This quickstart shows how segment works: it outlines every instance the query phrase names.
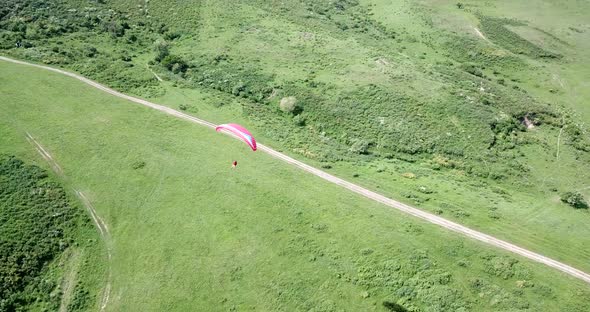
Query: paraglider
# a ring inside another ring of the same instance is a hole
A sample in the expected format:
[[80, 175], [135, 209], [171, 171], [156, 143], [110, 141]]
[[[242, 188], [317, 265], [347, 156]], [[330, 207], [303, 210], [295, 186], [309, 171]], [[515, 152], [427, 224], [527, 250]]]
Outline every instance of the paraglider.
[[[256, 151], [257, 147], [256, 145], [256, 141], [250, 132], [246, 129], [238, 124], [231, 123], [229, 124], [223, 124], [216, 127], [216, 132], [224, 131], [228, 132], [234, 136], [244, 141], [253, 150], [251, 151]], [[238, 163], [237, 160], [233, 160], [231, 167], [232, 169], [236, 169]]]
[[[250, 132], [246, 129], [238, 124], [231, 123], [229, 124], [223, 124], [216, 127], [216, 131], [220, 131], [224, 130], [230, 132], [248, 144], [253, 151], [256, 151], [257, 147], [256, 146], [256, 142], [254, 138]], [[237, 166], [237, 161], [236, 164]]]

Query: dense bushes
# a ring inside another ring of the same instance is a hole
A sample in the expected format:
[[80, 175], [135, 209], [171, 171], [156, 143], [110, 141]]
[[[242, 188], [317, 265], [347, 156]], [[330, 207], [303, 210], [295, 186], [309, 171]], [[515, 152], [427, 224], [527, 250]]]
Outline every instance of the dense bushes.
[[475, 76], [480, 77], [484, 77], [484, 75], [482, 71], [477, 67], [477, 65], [469, 63], [465, 63], [461, 65], [461, 68], [465, 71]]
[[307, 13], [304, 17], [309, 18], [325, 18], [336, 26], [338, 30], [346, 32], [366, 35], [373, 39], [392, 39], [396, 37], [396, 32], [388, 28], [378, 21], [371, 17], [372, 14], [366, 6], [360, 5], [359, 1], [355, 0], [321, 1], [306, 0], [304, 3]]
[[[254, 121], [259, 123], [267, 135], [276, 139], [286, 146], [311, 158], [326, 161], [333, 161], [373, 155], [424, 155], [433, 153], [443, 155], [456, 164], [461, 157], [462, 167], [466, 172], [483, 176], [502, 177], [508, 175], [499, 166], [492, 171], [478, 167], [482, 157], [490, 157], [490, 153], [483, 154], [491, 149], [500, 151], [509, 150], [519, 144], [518, 134], [525, 129], [520, 120], [526, 113], [540, 119], [550, 112], [543, 106], [537, 104], [525, 95], [508, 89], [501, 89], [488, 82], [476, 84], [471, 81], [470, 74], [454, 71], [447, 72], [449, 80], [453, 80], [462, 89], [462, 93], [449, 92], [448, 96], [443, 95], [436, 101], [423, 101], [399, 91], [387, 90], [381, 86], [371, 85], [349, 90], [335, 91], [330, 85], [314, 83], [313, 75], [308, 79], [276, 83], [275, 77], [265, 74], [257, 67], [235, 63], [226, 55], [201, 57], [189, 64], [189, 68], [179, 76], [195, 86], [211, 88], [232, 96], [242, 97], [252, 102], [244, 102], [244, 112]], [[481, 93], [478, 85], [495, 94], [493, 98]], [[469, 135], [462, 135], [460, 129], [470, 128]], [[452, 123], [446, 116], [456, 116]], [[280, 110], [297, 115], [281, 114]]]
[[[90, 6], [76, 6], [76, 3], [65, 1], [16, 1], [8, 0], [10, 9], [4, 10], [0, 22], [0, 49], [10, 49], [10, 54], [38, 62], [63, 66], [70, 68], [121, 91], [134, 93], [147, 88], [157, 88], [157, 80], [144, 66], [138, 67], [131, 62], [136, 55], [135, 51], [140, 50], [145, 51], [150, 48], [155, 40], [152, 30], [160, 25], [153, 22], [132, 22], [127, 15], [112, 9], [99, 1]], [[163, 58], [168, 55], [167, 44], [162, 48]], [[175, 66], [173, 62], [170, 66], [177, 70], [183, 66]]]
[[154, 52], [156, 53], [155, 60], [156, 62], [160, 62], [169, 55], [169, 45], [166, 41], [162, 40], [159, 40], [155, 42], [154, 47]]
[[486, 66], [489, 68], [506, 68], [512, 70], [525, 67], [526, 63], [515, 55], [498, 53], [495, 49], [485, 45], [475, 39], [462, 36], [448, 35], [446, 40], [442, 45], [449, 58], [462, 63], [467, 63], [477, 67]]
[[224, 55], [208, 56], [204, 55], [189, 63], [188, 67], [183, 74], [183, 77], [192, 82], [196, 88], [198, 86], [210, 88], [230, 94], [251, 100], [256, 103], [262, 103], [272, 94], [274, 77], [263, 73], [255, 67], [236, 62]]
[[387, 301], [383, 301], [382, 305], [387, 309], [390, 311], [395, 312], [407, 312], [408, 310], [401, 305], [395, 302], [389, 301], [385, 300]]
[[547, 51], [535, 45], [507, 28], [506, 26], [525, 26], [525, 24], [517, 20], [500, 18], [495, 18], [481, 15], [479, 17], [481, 24], [481, 29], [494, 43], [498, 44], [516, 54], [525, 54], [531, 57], [538, 58], [547, 58], [551, 59], [562, 58], [559, 54]]
[[[483, 262], [482, 271], [478, 278], [473, 278], [470, 282], [469, 288], [465, 289], [463, 282], [454, 280], [454, 275], [443, 269], [423, 251], [414, 251], [403, 256], [387, 260], [378, 260], [378, 257], [365, 257], [356, 261], [357, 271], [350, 279], [353, 284], [360, 286], [372, 293], [378, 294], [382, 292], [390, 295], [382, 303], [384, 307], [391, 311], [438, 311], [469, 311], [476, 307], [493, 302], [495, 309], [503, 311], [509, 309], [516, 311], [526, 310], [537, 305], [529, 301], [525, 295], [525, 290], [530, 294], [542, 291], [551, 293], [552, 289], [542, 285], [534, 285], [530, 272], [515, 259], [504, 256], [497, 256], [485, 253], [478, 255]], [[503, 287], [492, 282], [498, 278], [509, 280], [520, 280], [522, 284], [520, 292], [513, 291], [509, 288]], [[468, 295], [469, 290], [479, 295], [472, 297]], [[461, 260], [462, 266], [468, 265], [465, 261]], [[345, 275], [342, 280], [349, 280]], [[453, 251], [462, 253], [457, 249]]]
[[578, 192], [565, 192], [565, 193], [561, 195], [561, 201], [575, 208], [580, 209], [586, 209], [588, 208], [588, 204], [585, 200], [582, 194]]
[[72, 65], [72, 68], [84, 75], [89, 76], [118, 90], [125, 92], [133, 92], [137, 89], [148, 87], [156, 87], [158, 82], [152, 74], [129, 63], [122, 60], [113, 60], [104, 56], [98, 56], [92, 61], [84, 63], [76, 63]]
[[168, 55], [161, 60], [161, 64], [166, 68], [171, 71], [175, 74], [184, 73], [188, 69], [188, 65], [186, 63], [183, 59], [176, 55]]
[[11, 311], [24, 309], [33, 302], [37, 304], [44, 302], [52, 310], [56, 310], [59, 303], [59, 296], [49, 296], [55, 286], [52, 281], [42, 278], [42, 274], [47, 265], [74, 241], [74, 233], [81, 223], [88, 225], [88, 219], [75, 207], [69, 203], [63, 188], [56, 183], [47, 178], [45, 171], [35, 166], [29, 166], [14, 157], [0, 155], [0, 311]]

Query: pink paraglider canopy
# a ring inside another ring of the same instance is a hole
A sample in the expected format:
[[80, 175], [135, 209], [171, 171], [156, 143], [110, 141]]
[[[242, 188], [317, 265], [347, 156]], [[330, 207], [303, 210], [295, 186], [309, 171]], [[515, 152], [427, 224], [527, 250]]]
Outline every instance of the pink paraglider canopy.
[[250, 146], [253, 151], [256, 151], [257, 148], [255, 139], [249, 131], [243, 127], [237, 124], [229, 123], [231, 124], [223, 124], [216, 127], [216, 131], [226, 130], [234, 134], [244, 141]]

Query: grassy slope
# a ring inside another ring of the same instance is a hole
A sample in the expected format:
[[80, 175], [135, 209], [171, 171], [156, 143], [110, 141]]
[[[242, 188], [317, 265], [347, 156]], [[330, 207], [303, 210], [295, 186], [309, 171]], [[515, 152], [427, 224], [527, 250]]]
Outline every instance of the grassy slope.
[[[114, 241], [113, 267], [114, 279], [109, 310], [139, 310], [146, 311], [203, 309], [218, 310], [255, 307], [264, 310], [298, 310], [317, 309], [380, 310], [383, 299], [401, 300], [400, 282], [405, 281], [407, 290], [417, 292], [418, 296], [404, 305], [430, 305], [431, 309], [445, 299], [454, 302], [471, 301], [474, 310], [502, 310], [516, 306], [547, 310], [568, 308], [589, 309], [587, 286], [539, 265], [524, 261], [506, 268], [504, 258], [494, 258], [497, 252], [363, 199], [300, 172], [260, 153], [250, 153], [242, 144], [214, 132], [111, 97], [71, 79], [39, 70], [0, 62], [2, 97], [2, 147], [28, 159], [32, 153], [24, 138], [24, 131], [30, 132], [47, 148], [64, 170], [72, 185], [85, 192], [109, 225]], [[440, 273], [451, 274], [451, 284], [439, 285]], [[514, 274], [504, 279], [493, 274], [495, 268]], [[537, 286], [518, 288], [518, 280], [530, 280]], [[229, 161], [238, 158], [240, 167], [235, 172], [229, 169]], [[403, 277], [395, 279], [395, 264], [402, 264]], [[132, 170], [135, 161], [146, 161], [144, 169]], [[369, 289], [369, 298], [363, 299], [360, 294]], [[432, 285], [425, 291], [423, 282]], [[488, 261], [481, 257], [492, 255]]]
[[[442, 212], [444, 216], [588, 270], [590, 265], [586, 260], [590, 255], [585, 247], [590, 243], [590, 216], [587, 212], [573, 210], [559, 202], [559, 193], [549, 191], [581, 190], [588, 198], [590, 190], [585, 183], [590, 179], [590, 170], [578, 170], [588, 167], [588, 156], [575, 151], [569, 146], [562, 143], [560, 160], [556, 161], [554, 154], [559, 128], [543, 126], [521, 136], [542, 144], [525, 146], [518, 152], [517, 160], [529, 170], [524, 177], [498, 182], [468, 177], [460, 170], [433, 171], [428, 161], [415, 164], [399, 161], [382, 160], [359, 164], [341, 163], [331, 164], [335, 172], [347, 178], [360, 174], [357, 182], [399, 199], [408, 197], [407, 201], [430, 211]], [[403, 43], [396, 46], [407, 48], [400, 51], [410, 58], [371, 44], [363, 44], [363, 36], [344, 36], [330, 28], [325, 29], [311, 22], [307, 25], [295, 18], [280, 15], [263, 5], [268, 11], [252, 6], [236, 6], [236, 10], [227, 11], [212, 2], [199, 6], [199, 15], [175, 7], [176, 16], [167, 20], [174, 26], [179, 20], [190, 21], [199, 35], [183, 37], [173, 45], [173, 50], [183, 55], [192, 55], [206, 51], [211, 54], [226, 53], [240, 59], [257, 60], [267, 72], [276, 74], [283, 79], [304, 79], [312, 70], [317, 72], [317, 80], [333, 83], [341, 89], [372, 83], [412, 92], [421, 97], [440, 92], [440, 83], [424, 69], [442, 57], [444, 50], [425, 46], [419, 43]], [[435, 31], [441, 29], [477, 39], [472, 27], [480, 27], [474, 14], [457, 9], [454, 2], [424, 2], [425, 7], [435, 9], [425, 16], [434, 20], [434, 27], [425, 24], [412, 5], [402, 2], [372, 2], [374, 17], [393, 29], [405, 28], [409, 35], [419, 39], [422, 33], [441, 35]], [[259, 130], [255, 133], [266, 142], [272, 142], [272, 134], [266, 133], [264, 123], [257, 123], [242, 116], [241, 100], [218, 98], [217, 93], [204, 89], [193, 90], [169, 88], [167, 94], [155, 100], [176, 108], [181, 103], [189, 104], [193, 108], [190, 112], [214, 122], [238, 120]], [[530, 88], [530, 93], [546, 101], [555, 102], [583, 111], [585, 107], [581, 101], [570, 102], [564, 99], [579, 98], [583, 89], [576, 87], [560, 97], [548, 92], [546, 88]], [[539, 67], [519, 72], [507, 70], [505, 74], [522, 80], [521, 87], [525, 88], [539, 81], [546, 81], [537, 76], [552, 76]], [[480, 4], [477, 9], [491, 15], [501, 17], [507, 12], [529, 12], [523, 8], [515, 9], [505, 5], [494, 5], [493, 10]], [[531, 61], [537, 66], [576, 68], [583, 66], [586, 55], [556, 64]], [[462, 124], [449, 130], [454, 133], [471, 133], [473, 124]], [[559, 7], [554, 16], [562, 20], [569, 11]], [[587, 38], [582, 38], [574, 53], [583, 53]], [[400, 176], [406, 172], [416, 173], [418, 178], [411, 181]], [[213, 109], [211, 104], [221, 101], [231, 102], [219, 109]], [[374, 60], [384, 57], [390, 64], [381, 67]], [[533, 10], [528, 18], [513, 16], [533, 21], [540, 13]], [[431, 195], [421, 194], [420, 186], [436, 192]], [[422, 53], [428, 53], [424, 61], [416, 57]], [[496, 164], [489, 164], [484, 161], [481, 166], [493, 168]], [[578, 77], [572, 83], [583, 84], [584, 80]], [[442, 116], [454, 122], [458, 117]], [[303, 39], [306, 33], [311, 34], [313, 39]]]
[[[590, 95], [590, 86], [587, 78], [590, 73], [590, 65], [587, 61], [590, 57], [590, 29], [587, 23], [588, 11], [590, 7], [588, 3], [570, 0], [557, 3], [549, 1], [538, 1], [537, 5], [508, 1], [504, 1], [491, 12], [527, 21], [529, 25], [523, 29], [523, 37], [549, 49], [564, 51], [568, 62], [548, 66], [546, 72], [550, 75], [525, 77], [529, 85], [528, 89], [549, 100], [575, 108], [586, 124], [590, 119], [590, 109], [586, 100]], [[541, 33], [538, 28], [560, 38], [564, 41], [556, 44], [545, 34]], [[547, 92], [548, 87], [560, 91], [554, 94]], [[543, 88], [534, 88], [534, 84], [540, 81]]]
[[[521, 56], [531, 67], [524, 69], [514, 70], [506, 69], [506, 76], [518, 80], [518, 85], [536, 98], [549, 103], [560, 111], [573, 110], [580, 124], [588, 124], [590, 117], [586, 100], [588, 80], [581, 78], [589, 72], [589, 54], [590, 34], [584, 21], [590, 6], [586, 3], [575, 1], [555, 2], [540, 0], [535, 2], [503, 1], [494, 3], [464, 2], [467, 10], [458, 10], [454, 1], [422, 1], [423, 6], [432, 10], [432, 19], [436, 27], [477, 38], [472, 28], [481, 26], [475, 15], [480, 14], [500, 18], [511, 18], [523, 21], [528, 25], [508, 28], [544, 49], [561, 53], [564, 59], [556, 62], [542, 61]], [[565, 255], [588, 243], [580, 241], [578, 247], [563, 247], [564, 239], [568, 244], [581, 237], [587, 237], [587, 215], [565, 209], [559, 202], [559, 196], [551, 189], [569, 189], [578, 190], [588, 197], [588, 177], [586, 168], [590, 162], [587, 154], [575, 151], [561, 138], [559, 160], [556, 156], [559, 128], [542, 126], [528, 133], [530, 138], [542, 143], [545, 147], [530, 145], [522, 149], [524, 163], [529, 171], [525, 183], [506, 183], [498, 185], [507, 189], [514, 198], [497, 205], [504, 216], [512, 215], [525, 229], [523, 233], [508, 234], [511, 240], [518, 241], [522, 239], [521, 244], [543, 249], [548, 252], [558, 251], [554, 256], [569, 258]], [[496, 229], [497, 222], [477, 221], [501, 237], [501, 230]], [[574, 255], [571, 261], [577, 261], [579, 266], [586, 267], [588, 254]], [[496, 49], [504, 49], [492, 41], [485, 44]], [[510, 220], [502, 220], [501, 226], [509, 225]], [[482, 202], [483, 207], [490, 205]], [[544, 249], [543, 245], [552, 247]]]
[[[64, 3], [78, 6], [79, 15], [107, 15], [108, 5], [132, 14], [131, 28], [124, 37], [113, 39], [105, 32], [75, 33], [38, 42], [36, 47], [15, 52], [38, 61], [47, 61], [85, 46], [97, 46], [99, 55], [69, 66], [118, 88], [126, 87], [130, 78], [157, 83], [145, 65], [152, 58], [151, 43], [164, 35], [151, 28], [140, 27], [138, 21], [158, 20], [182, 35], [171, 43], [171, 52], [196, 63], [226, 53], [234, 62], [229, 72], [242, 65], [275, 76], [276, 82], [295, 82], [304, 94], [316, 91], [304, 83], [305, 79], [329, 85], [325, 89], [326, 100], [312, 102], [304, 113], [320, 119], [294, 129], [281, 124], [292, 124], [291, 118], [277, 113], [276, 107], [257, 104], [201, 86], [181, 89], [165, 81], [166, 94], [160, 97], [161, 89], [130, 88], [131, 91], [176, 108], [182, 103], [190, 107], [187, 111], [214, 122], [236, 121], [247, 125], [261, 141], [299, 157], [317, 165], [327, 165], [313, 160], [314, 153], [331, 151], [334, 142], [349, 130], [331, 122], [336, 114], [345, 120], [363, 110], [370, 112], [368, 117], [342, 123], [356, 128], [356, 135], [375, 125], [378, 116], [384, 116], [388, 128], [394, 127], [403, 139], [432, 141], [436, 136], [456, 142], [445, 146], [483, 156], [474, 166], [484, 172], [495, 172], [512, 164], [521, 169], [510, 171], [505, 179], [496, 181], [465, 174], [463, 168], [434, 170], [438, 155], [424, 154], [415, 162], [402, 161], [413, 156], [401, 154], [399, 159], [376, 159], [329, 163], [334, 173], [346, 178], [358, 175], [357, 182], [384, 194], [434, 212], [589, 271], [590, 215], [587, 211], [577, 211], [559, 202], [559, 193], [578, 189], [589, 199], [590, 154], [573, 150], [568, 135], [561, 137], [560, 160], [555, 157], [559, 127], [547, 123], [525, 133], [518, 133], [518, 140], [531, 142], [503, 152], [488, 149], [485, 142], [490, 139], [489, 119], [502, 119], [506, 108], [528, 106], [535, 102], [548, 102], [553, 109], [573, 108], [581, 114], [573, 122], [584, 123], [586, 80], [589, 32], [583, 22], [584, 3], [567, 2], [546, 6], [547, 1], [482, 3], [464, 2], [466, 10], [458, 10], [454, 1], [360, 1], [369, 13], [359, 16], [372, 18], [398, 33], [395, 40], [376, 39], [373, 24], [358, 22], [369, 31], [363, 33], [358, 29], [339, 30], [334, 20], [359, 21], [357, 6], [341, 14], [331, 11], [332, 20], [310, 13], [306, 7], [331, 6], [321, 1], [181, 1], [172, 6], [166, 1], [144, 1], [141, 13], [135, 1], [115, 1], [89, 9], [86, 2], [70, 0]], [[492, 17], [513, 17], [530, 22], [531, 27], [519, 26], [514, 30], [534, 42], [541, 33], [536, 27], [563, 38], [573, 46], [564, 47], [549, 39], [547, 49], [560, 48], [564, 58], [556, 61], [536, 60], [522, 55], [515, 58], [530, 67], [490, 64], [485, 71], [492, 81], [482, 81], [461, 71], [458, 63], [473, 61], [461, 54], [465, 49], [449, 50], [444, 41], [478, 40], [473, 49], [514, 58], [505, 47], [479, 39], [472, 27], [480, 27], [477, 12]], [[335, 101], [345, 93], [372, 84], [407, 95], [412, 101], [384, 101], [387, 105], [366, 106], [371, 100], [362, 96], [354, 101]], [[453, 92], [479, 98], [478, 83], [493, 92], [517, 94], [514, 102], [492, 109], [461, 96], [449, 96]], [[142, 45], [125, 43], [129, 33], [147, 33]], [[154, 65], [154, 70], [167, 80], [176, 81], [178, 77]], [[537, 99], [519, 98], [520, 92], [511, 89], [515, 86], [524, 89]], [[565, 87], [554, 94], [547, 90], [558, 86], [561, 77]], [[124, 66], [119, 54], [133, 55], [132, 60]], [[416, 173], [417, 179], [404, 179], [402, 173]], [[499, 78], [506, 79], [507, 86], [499, 86], [493, 82]], [[58, 46], [63, 51], [53, 54], [51, 46]], [[99, 63], [106, 68], [79, 65]], [[475, 162], [455, 157], [456, 162]], [[438, 71], [459, 75], [447, 77]]]

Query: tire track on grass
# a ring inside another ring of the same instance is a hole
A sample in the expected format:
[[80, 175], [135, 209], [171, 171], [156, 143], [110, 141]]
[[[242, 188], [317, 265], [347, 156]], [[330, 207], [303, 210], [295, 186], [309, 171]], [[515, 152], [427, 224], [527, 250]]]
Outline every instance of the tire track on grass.
[[102, 238], [105, 242], [107, 249], [108, 265], [109, 265], [107, 281], [106, 285], [104, 289], [100, 304], [100, 311], [104, 311], [109, 301], [111, 288], [112, 274], [112, 270], [111, 265], [112, 261], [112, 242], [108, 226], [107, 225], [100, 216], [98, 216], [94, 207], [84, 193], [75, 189], [73, 190], [80, 199], [91, 216], [95, 225], [99, 230], [100, 234]]
[[[73, 189], [76, 195], [80, 199], [90, 215], [94, 223], [98, 229], [101, 237], [106, 242], [109, 270], [106, 286], [103, 291], [103, 295], [101, 299], [100, 307], [100, 311], [103, 311], [106, 307], [108, 303], [110, 295], [112, 275], [111, 263], [112, 255], [112, 249], [111, 238], [108, 226], [100, 216], [99, 216], [89, 200], [83, 193], [75, 189]], [[27, 140], [49, 164], [53, 171], [65, 180], [64, 172], [51, 155], [29, 132], [26, 132], [26, 136]], [[63, 299], [60, 307], [60, 311], [67, 309], [64, 305]]]
[[[286, 162], [323, 179], [370, 199], [396, 209], [405, 213], [468, 237], [527, 258], [553, 268], [590, 284], [590, 274], [584, 272], [561, 262], [528, 250], [492, 236], [472, 229], [441, 217], [399, 202], [327, 173], [321, 170], [294, 159], [262, 144], [257, 144], [260, 150], [276, 158]], [[39, 68], [55, 72], [72, 77], [112, 95], [164, 112], [170, 115], [211, 128], [215, 128], [215, 124], [186, 114], [168, 107], [160, 105], [138, 98], [123, 94], [82, 76], [59, 69], [12, 59], [0, 56], [0, 60]]]
[[42, 157], [44, 159], [48, 162], [53, 171], [61, 177], [63, 177], [63, 171], [61, 168], [53, 158], [50, 153], [46, 151], [42, 145], [32, 137], [32, 135], [28, 132], [26, 132], [26, 135], [27, 141], [33, 145], [37, 151]]

